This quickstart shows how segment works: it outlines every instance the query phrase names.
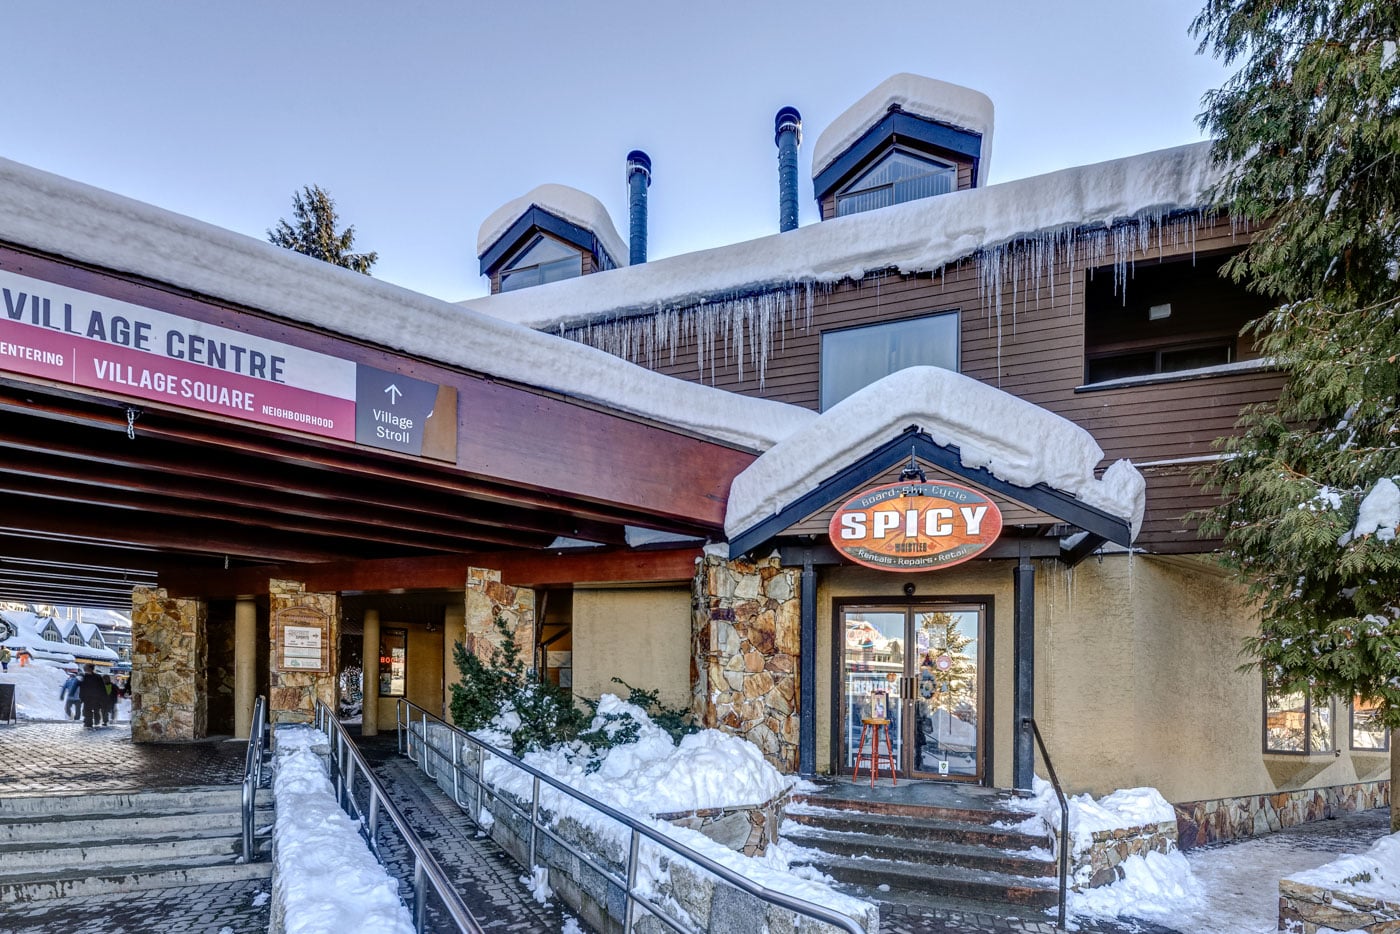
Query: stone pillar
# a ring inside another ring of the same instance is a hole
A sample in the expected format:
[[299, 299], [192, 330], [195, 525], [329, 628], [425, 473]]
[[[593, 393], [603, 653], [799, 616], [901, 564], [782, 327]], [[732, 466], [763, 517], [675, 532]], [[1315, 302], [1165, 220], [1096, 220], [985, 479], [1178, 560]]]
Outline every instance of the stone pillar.
[[785, 772], [795, 772], [799, 763], [798, 665], [802, 647], [800, 640], [800, 569], [782, 568], [776, 555], [754, 562], [742, 559], [730, 561], [707, 554], [697, 569], [693, 593], [692, 713], [704, 727], [718, 729], [743, 737], [758, 746], [772, 765]]
[[362, 653], [363, 664], [362, 703], [362, 736], [374, 736], [378, 734], [379, 704], [380, 618], [379, 611], [374, 609], [364, 610]]
[[484, 659], [489, 658], [500, 637], [494, 623], [495, 617], [500, 616], [513, 631], [515, 640], [528, 666], [533, 666], [535, 639], [535, 593], [532, 589], [512, 587], [501, 583], [501, 572], [492, 569], [469, 568], [464, 598], [464, 637], [462, 641], [466, 649]]
[[164, 589], [135, 588], [132, 599], [132, 739], [137, 742], [180, 742], [204, 738], [207, 728], [207, 691], [205, 681], [207, 604], [200, 600], [170, 598]]
[[[320, 700], [334, 711], [337, 700], [337, 649], [339, 634], [339, 602], [337, 594], [307, 593], [300, 582], [272, 579], [270, 583], [270, 674], [269, 723], [314, 723], [315, 700]], [[319, 630], [320, 659], [298, 655], [288, 637]]]
[[443, 629], [444, 637], [444, 652], [443, 703], [444, 719], [451, 721], [452, 685], [461, 683], [461, 674], [455, 662], [454, 649], [457, 644], [465, 642], [465, 605], [455, 606], [450, 605], [445, 608]]
[[252, 596], [241, 596], [236, 600], [234, 622], [234, 738], [247, 739], [250, 734], [256, 691], [256, 661], [257, 651], [256, 628], [256, 603]]

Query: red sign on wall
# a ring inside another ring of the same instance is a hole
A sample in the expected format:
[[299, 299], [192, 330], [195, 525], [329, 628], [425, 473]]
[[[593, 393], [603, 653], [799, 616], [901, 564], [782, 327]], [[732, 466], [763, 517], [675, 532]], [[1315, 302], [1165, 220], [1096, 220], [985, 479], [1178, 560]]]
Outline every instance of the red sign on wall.
[[998, 539], [1002, 528], [1002, 516], [997, 506], [982, 493], [955, 483], [897, 483], [867, 490], [849, 499], [835, 513], [828, 528], [832, 545], [847, 558], [859, 564], [882, 570], [913, 572], [938, 569], [962, 563], [982, 553]]

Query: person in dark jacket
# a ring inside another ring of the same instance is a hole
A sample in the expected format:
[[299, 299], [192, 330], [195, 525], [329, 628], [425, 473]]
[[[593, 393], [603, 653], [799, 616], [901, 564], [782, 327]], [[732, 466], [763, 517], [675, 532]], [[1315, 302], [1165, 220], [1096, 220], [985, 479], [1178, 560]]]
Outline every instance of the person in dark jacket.
[[78, 672], [73, 672], [65, 682], [61, 689], [60, 697], [65, 703], [65, 716], [75, 721], [79, 719], [81, 714], [81, 700], [78, 692], [82, 679]]
[[102, 710], [102, 725], [106, 726], [116, 720], [116, 706], [119, 692], [110, 675], [104, 674], [102, 678], [106, 695], [106, 700]]
[[95, 673], [95, 667], [91, 662], [85, 666], [85, 674], [79, 685], [79, 695], [82, 702], [84, 724], [85, 728], [93, 728], [101, 717], [107, 703], [108, 696], [102, 676]]

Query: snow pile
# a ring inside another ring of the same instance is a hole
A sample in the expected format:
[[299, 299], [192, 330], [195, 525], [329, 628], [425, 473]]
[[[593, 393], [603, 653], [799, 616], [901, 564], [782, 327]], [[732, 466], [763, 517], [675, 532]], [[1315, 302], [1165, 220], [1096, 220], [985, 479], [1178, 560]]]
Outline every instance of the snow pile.
[[[1343, 856], [1318, 868], [1296, 873], [1285, 878], [1289, 881], [1331, 890], [1340, 890], [1355, 896], [1377, 899], [1392, 903], [1400, 903], [1400, 834], [1391, 834], [1380, 839], [1366, 853]], [[1344, 907], [1335, 902], [1334, 907]]]
[[276, 733], [277, 754], [273, 789], [276, 801], [275, 849], [279, 870], [274, 877], [278, 904], [285, 915], [283, 929], [290, 934], [336, 931], [374, 931], [386, 934], [412, 934], [414, 928], [410, 914], [399, 900], [397, 885], [369, 851], [354, 822], [341, 810], [322, 762], [310, 747], [329, 744], [328, 736], [316, 729], [280, 727]]
[[[1117, 865], [1124, 877], [1111, 885], [1088, 889], [1086, 879], [1074, 879], [1084, 890], [1069, 893], [1067, 909], [1074, 914], [1107, 917], [1127, 915], [1162, 919], [1200, 906], [1202, 888], [1192, 874], [1189, 862], [1179, 850], [1165, 854], [1154, 852], [1130, 856]], [[1096, 801], [1089, 794], [1068, 797], [1071, 853], [1076, 858], [1090, 850], [1093, 833], [1175, 822], [1175, 809], [1152, 787], [1118, 790]], [[1019, 828], [1029, 833], [1049, 829], [1057, 834], [1061, 825], [1061, 809], [1051, 784], [1037, 776], [1033, 777], [1033, 798], [1010, 801], [1011, 807], [1034, 812]]]
[[617, 266], [626, 266], [629, 261], [629, 252], [606, 209], [596, 198], [578, 189], [558, 184], [543, 184], [497, 209], [480, 225], [476, 255], [481, 258], [533, 205], [593, 233]]
[[20, 720], [67, 720], [64, 701], [60, 699], [60, 692], [69, 675], [67, 669], [76, 669], [75, 665], [35, 659], [22, 668], [16, 658], [11, 660], [8, 672], [0, 674], [0, 684], [15, 684], [17, 715]]
[[[767, 763], [755, 746], [735, 736], [709, 730], [683, 737], [679, 744], [653, 723], [645, 711], [612, 695], [602, 695], [591, 729], [621, 730], [620, 714], [638, 723], [637, 741], [601, 752], [599, 767], [589, 772], [590, 757], [576, 744], [527, 754], [522, 761], [586, 795], [626, 813], [688, 847], [761, 885], [860, 919], [874, 910], [868, 903], [837, 893], [822, 881], [802, 877], [789, 870], [787, 857], [780, 846], [771, 847], [763, 857], [749, 858], [698, 833], [652, 817], [659, 814], [764, 803], [790, 787], [792, 782]], [[630, 831], [576, 799], [542, 784], [541, 806], [555, 821], [571, 820], [610, 840], [624, 853]], [[486, 762], [486, 783], [528, 802], [532, 793], [533, 777], [499, 758]], [[641, 845], [639, 885], [644, 893], [658, 895], [670, 872], [660, 867], [666, 851], [645, 840]], [[472, 734], [493, 746], [507, 746], [497, 729]], [[492, 727], [508, 725], [499, 720]]]
[[819, 136], [812, 150], [812, 173], [814, 178], [844, 153], [896, 106], [908, 113], [982, 135], [977, 185], [985, 184], [990, 159], [994, 114], [993, 103], [984, 93], [921, 75], [901, 73], [887, 79], [836, 118]]
[[1400, 489], [1392, 479], [1384, 477], [1378, 480], [1360, 504], [1355, 527], [1340, 537], [1338, 543], [1342, 547], [1355, 539], [1374, 534], [1379, 542], [1389, 542], [1394, 540], [1400, 523]]
[[1140, 526], [1145, 502], [1145, 480], [1128, 461], [1117, 461], [1099, 481], [1092, 472], [1104, 453], [1087, 431], [1054, 413], [967, 376], [936, 367], [911, 367], [891, 374], [844, 399], [806, 426], [765, 452], [732, 481], [724, 527], [731, 538], [753, 527], [912, 425], [928, 433], [936, 444], [958, 446], [964, 467], [986, 469], [1001, 480], [1027, 488], [1043, 483], [1130, 522], [1133, 537]]
[[[131, 273], [416, 356], [584, 399], [750, 448], [766, 448], [814, 415], [799, 407], [746, 397], [667, 377], [621, 361], [602, 351], [536, 332], [248, 237], [0, 158], [0, 239], [104, 268]], [[523, 290], [556, 309], [561, 301], [572, 304], [575, 292], [558, 287], [613, 277], [616, 271]]]

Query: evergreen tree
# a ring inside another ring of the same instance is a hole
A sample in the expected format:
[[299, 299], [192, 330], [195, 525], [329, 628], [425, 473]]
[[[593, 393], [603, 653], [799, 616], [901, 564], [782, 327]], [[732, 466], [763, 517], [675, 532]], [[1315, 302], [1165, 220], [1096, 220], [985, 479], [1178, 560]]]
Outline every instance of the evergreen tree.
[[1400, 5], [1390, 0], [1210, 0], [1191, 26], [1202, 48], [1242, 67], [1222, 88], [1207, 95], [1201, 122], [1216, 138], [1215, 155], [1229, 169], [1217, 192], [1220, 208], [1257, 228], [1257, 239], [1226, 267], [1228, 273], [1279, 302], [1277, 308], [1249, 327], [1263, 352], [1283, 367], [1287, 382], [1278, 402], [1249, 410], [1205, 480], [1224, 495], [1202, 528], [1224, 538], [1226, 562], [1244, 579], [1261, 609], [1261, 628], [1246, 645], [1272, 692], [1379, 699], [1387, 726], [1400, 727], [1400, 548], [1395, 539], [1397, 493], [1390, 480], [1400, 474], [1400, 342], [1397, 258], [1400, 254]]
[[294, 224], [282, 218], [275, 228], [268, 230], [269, 242], [330, 263], [368, 275], [378, 256], [377, 252], [353, 253], [354, 233], [353, 225], [338, 233], [336, 228], [339, 221], [333, 200], [327, 192], [313, 184], [293, 194]]
[[[960, 629], [958, 616], [952, 613], [938, 611], [920, 616], [919, 625], [930, 634], [929, 649], [921, 660], [921, 669], [932, 668], [939, 691], [930, 698], [930, 705], [956, 714], [959, 707], [975, 703], [977, 686], [976, 681], [977, 672], [975, 659], [965, 651], [974, 641], [974, 637], [965, 635]], [[936, 669], [936, 659], [946, 655], [950, 666], [945, 670]]]

